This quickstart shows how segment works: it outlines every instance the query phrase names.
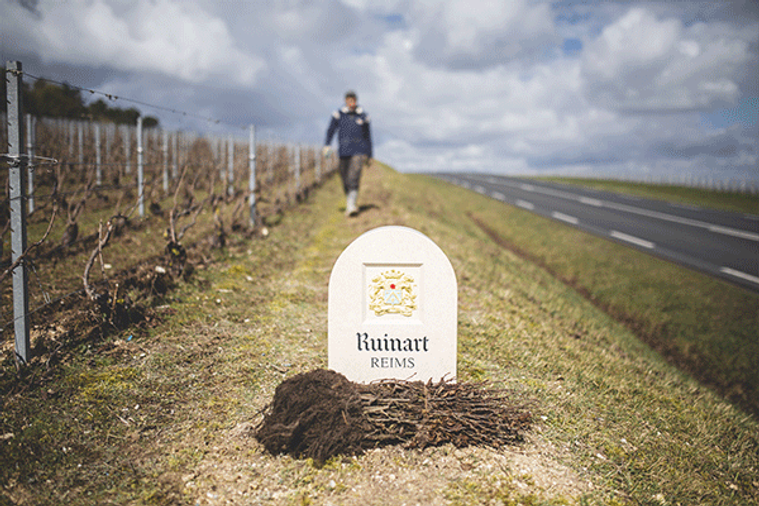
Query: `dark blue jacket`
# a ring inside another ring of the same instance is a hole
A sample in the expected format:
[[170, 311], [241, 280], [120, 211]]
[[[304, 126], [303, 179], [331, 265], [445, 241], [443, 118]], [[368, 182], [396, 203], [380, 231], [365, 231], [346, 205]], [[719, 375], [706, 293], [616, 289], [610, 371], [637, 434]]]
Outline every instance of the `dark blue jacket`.
[[331, 121], [327, 131], [325, 146], [329, 146], [336, 131], [338, 132], [338, 137], [339, 149], [338, 153], [340, 157], [346, 157], [363, 154], [372, 159], [372, 145], [370, 131], [370, 121], [369, 117], [361, 107], [357, 107], [354, 112], [350, 112], [349, 108], [345, 106], [333, 113]]

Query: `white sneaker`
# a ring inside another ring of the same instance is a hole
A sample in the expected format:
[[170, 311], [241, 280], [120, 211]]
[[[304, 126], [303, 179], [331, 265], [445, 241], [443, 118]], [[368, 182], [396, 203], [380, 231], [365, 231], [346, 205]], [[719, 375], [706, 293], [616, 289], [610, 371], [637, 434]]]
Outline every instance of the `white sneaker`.
[[358, 208], [356, 203], [357, 199], [357, 190], [350, 190], [347, 195], [346, 212], [346, 216], [356, 216], [358, 213]]

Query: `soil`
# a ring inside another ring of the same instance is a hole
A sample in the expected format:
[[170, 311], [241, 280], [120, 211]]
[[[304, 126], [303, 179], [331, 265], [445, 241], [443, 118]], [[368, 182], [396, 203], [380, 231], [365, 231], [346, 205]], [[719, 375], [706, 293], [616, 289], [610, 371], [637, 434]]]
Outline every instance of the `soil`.
[[276, 388], [274, 399], [256, 435], [258, 439], [270, 453], [309, 457], [321, 463], [338, 454], [361, 454], [368, 429], [368, 424], [363, 412], [359, 389], [341, 374], [328, 370], [318, 369], [308, 373], [300, 374], [287, 379]]

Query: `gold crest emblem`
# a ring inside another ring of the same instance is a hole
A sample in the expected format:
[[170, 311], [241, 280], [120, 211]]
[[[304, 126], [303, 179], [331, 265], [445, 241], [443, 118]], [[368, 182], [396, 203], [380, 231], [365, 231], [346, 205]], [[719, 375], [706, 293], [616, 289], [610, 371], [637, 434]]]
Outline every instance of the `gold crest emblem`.
[[369, 308], [378, 316], [395, 313], [410, 317], [413, 311], [417, 309], [416, 297], [417, 297], [413, 278], [409, 275], [393, 269], [382, 273], [374, 277], [369, 287]]

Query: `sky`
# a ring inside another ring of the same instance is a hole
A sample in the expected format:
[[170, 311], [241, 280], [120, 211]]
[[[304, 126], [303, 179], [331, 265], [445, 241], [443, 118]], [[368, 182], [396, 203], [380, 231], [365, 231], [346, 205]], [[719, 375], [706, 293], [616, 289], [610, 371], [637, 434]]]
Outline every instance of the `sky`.
[[[4, 62], [18, 59], [29, 74], [220, 120], [219, 124], [139, 106], [144, 114], [158, 117], [164, 128], [246, 136], [244, 129], [255, 123], [259, 138], [322, 146], [331, 112], [342, 105], [345, 91], [352, 88], [371, 119], [375, 158], [403, 172], [466, 171], [509, 175], [564, 175], [593, 177], [730, 179], [759, 182], [759, 3], [755, 0], [663, 1], [297, 0], [0, 0], [0, 50]], [[133, 104], [116, 101], [111, 105], [130, 108]]]

